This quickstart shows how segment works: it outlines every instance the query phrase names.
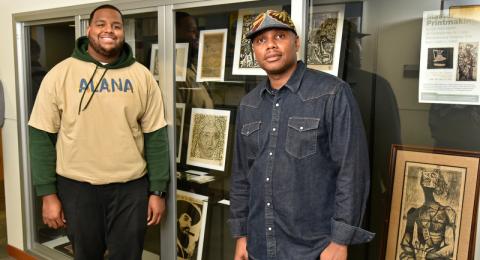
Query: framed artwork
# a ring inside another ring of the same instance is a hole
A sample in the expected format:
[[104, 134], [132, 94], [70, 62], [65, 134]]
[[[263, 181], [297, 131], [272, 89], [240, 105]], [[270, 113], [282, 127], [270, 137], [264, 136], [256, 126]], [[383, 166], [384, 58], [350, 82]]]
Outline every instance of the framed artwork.
[[474, 253], [476, 214], [478, 199], [478, 174], [480, 158], [480, 153], [454, 150], [432, 149], [395, 145], [392, 149], [392, 156], [390, 168], [393, 182], [392, 196], [388, 229], [388, 237], [384, 259], [443, 259], [460, 260], [473, 259]]
[[269, 6], [271, 7], [240, 9], [238, 14], [236, 31], [235, 42], [233, 65], [232, 72], [233, 75], [266, 75], [265, 71], [261, 69], [255, 59], [253, 51], [250, 40], [245, 37], [250, 29], [251, 25], [258, 14], [266, 11], [267, 10], [282, 10], [281, 6]]
[[214, 30], [204, 30], [200, 31], [199, 49], [198, 56], [197, 73], [196, 80], [197, 82], [210, 81], [224, 81], [224, 76], [226, 52], [227, 34], [228, 29], [216, 29]]
[[176, 43], [175, 48], [176, 46], [176, 72], [176, 81], [185, 81], [186, 79], [187, 70], [188, 56], [189, 44], [187, 43]]
[[177, 190], [177, 239], [176, 243], [177, 247], [177, 260], [201, 260], [202, 256], [206, 219], [207, 215], [208, 197], [193, 193]]
[[187, 164], [200, 167], [221, 171], [224, 171], [228, 137], [230, 114], [230, 110], [223, 110], [196, 108], [192, 108], [190, 125], [189, 138], [187, 153]]
[[315, 5], [310, 8], [311, 10], [309, 14], [309, 29], [307, 35], [307, 66], [310, 68], [326, 72], [337, 76], [339, 67], [340, 55], [342, 39], [343, 25], [345, 5]]
[[131, 18], [125, 18], [124, 21], [124, 32], [125, 42], [131, 46], [132, 53], [134, 57], [137, 57], [135, 52], [136, 52], [135, 32], [135, 19]]
[[185, 103], [176, 103], [176, 119], [175, 123], [176, 127], [176, 144], [175, 142], [177, 154], [176, 155], [176, 162], [179, 163], [181, 158], [182, 143], [183, 137], [184, 120], [185, 114], [185, 107], [186, 107]]
[[156, 80], [159, 80], [159, 75], [158, 56], [158, 44], [152, 44], [151, 54], [150, 63], [150, 70]]

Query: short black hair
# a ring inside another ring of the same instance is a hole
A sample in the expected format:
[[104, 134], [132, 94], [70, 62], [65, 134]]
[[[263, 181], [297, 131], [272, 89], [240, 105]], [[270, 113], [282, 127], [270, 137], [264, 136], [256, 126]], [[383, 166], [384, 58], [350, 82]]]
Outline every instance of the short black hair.
[[187, 17], [191, 17], [192, 16], [188, 13], [184, 12], [176, 12], [176, 22], [175, 20], [177, 27], [178, 25], [181, 21], [182, 20]]
[[89, 19], [89, 25], [90, 25], [93, 19], [94, 15], [98, 10], [103, 9], [109, 9], [117, 11], [120, 15], [122, 20], [122, 22], [124, 22], [124, 18], [123, 15], [120, 10], [116, 7], [112, 5], [108, 4], [104, 4], [104, 5], [99, 6], [94, 9], [90, 14]]

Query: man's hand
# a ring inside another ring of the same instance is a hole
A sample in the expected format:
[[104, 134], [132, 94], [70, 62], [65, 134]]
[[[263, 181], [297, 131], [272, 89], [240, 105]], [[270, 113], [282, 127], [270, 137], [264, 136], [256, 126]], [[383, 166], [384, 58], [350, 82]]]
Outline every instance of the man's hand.
[[347, 247], [346, 245], [342, 245], [332, 242], [331, 242], [320, 255], [320, 260], [346, 260], [347, 258]]
[[48, 227], [56, 229], [60, 228], [65, 226], [66, 221], [64, 215], [61, 203], [56, 194], [50, 194], [42, 197], [42, 211], [43, 223], [48, 225]]
[[148, 206], [147, 219], [147, 224], [148, 226], [152, 225], [156, 225], [160, 223], [161, 218], [165, 210], [165, 198], [155, 195], [150, 195], [149, 198]]
[[245, 237], [239, 237], [236, 242], [236, 246], [234, 260], [248, 260], [248, 254], [246, 246], [247, 246], [247, 238]]

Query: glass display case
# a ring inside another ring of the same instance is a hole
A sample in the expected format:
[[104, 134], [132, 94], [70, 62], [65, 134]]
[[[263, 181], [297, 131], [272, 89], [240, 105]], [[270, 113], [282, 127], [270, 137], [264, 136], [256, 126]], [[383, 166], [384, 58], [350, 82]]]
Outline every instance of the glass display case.
[[[304, 61], [310, 69], [323, 71], [337, 76], [348, 83], [359, 106], [368, 140], [371, 174], [371, 187], [369, 201], [363, 224], [366, 229], [376, 233], [376, 237], [370, 244], [349, 247], [349, 259], [383, 259], [387, 244], [391, 212], [390, 208], [394, 181], [394, 161], [391, 157], [392, 145], [468, 151], [472, 154], [480, 152], [480, 138], [476, 135], [480, 119], [478, 105], [471, 103], [478, 95], [466, 103], [445, 95], [445, 88], [424, 97], [447, 98], [443, 100], [423, 99], [420, 94], [430, 82], [424, 76], [444, 77], [440, 85], [454, 91], [448, 95], [462, 94], [478, 88], [478, 43], [480, 39], [473, 30], [464, 31], [463, 39], [448, 43], [446, 34], [425, 41], [428, 12], [442, 12], [451, 19], [478, 20], [480, 1], [428, 0], [423, 1], [405, 0], [403, 4], [379, 0], [365, 1], [289, 0], [247, 1], [179, 1], [168, 3], [145, 2], [118, 3], [118, 7], [125, 12], [125, 41], [132, 46], [136, 59], [150, 70], [157, 79], [165, 101], [171, 151], [171, 180], [169, 190], [167, 214], [162, 225], [148, 229], [146, 240], [144, 259], [196, 259], [220, 260], [233, 258], [235, 243], [228, 228], [230, 181], [237, 111], [241, 99], [267, 76], [255, 61], [251, 46], [245, 35], [255, 15], [268, 9], [282, 9], [290, 13], [295, 23], [302, 45], [297, 57]], [[20, 63], [25, 67], [26, 92], [19, 97], [27, 100], [23, 113], [29, 114], [42, 76], [60, 60], [70, 55], [75, 37], [86, 33], [86, 11], [71, 19], [47, 24], [31, 23], [21, 44], [27, 51]], [[25, 206], [34, 213], [31, 218], [34, 226], [30, 241], [50, 247], [67, 257], [70, 253], [57, 245], [65, 245], [64, 232], [46, 228], [41, 222], [41, 207], [28, 185], [24, 196], [34, 202]], [[469, 69], [470, 76], [456, 79], [460, 67]], [[23, 154], [27, 153], [25, 132], [20, 131], [20, 137], [24, 141]], [[25, 165], [24, 174], [29, 174], [27, 155], [21, 161]], [[419, 186], [421, 177], [411, 177]], [[407, 228], [396, 227], [400, 235]], [[478, 251], [472, 241], [469, 250]], [[27, 246], [35, 254], [38, 247]], [[444, 24], [439, 27], [443, 33], [447, 30]], [[445, 182], [449, 185], [453, 180], [447, 178]], [[63, 243], [52, 245], [55, 239]], [[62, 48], [58, 48], [57, 42], [62, 42]], [[43, 255], [58, 257], [47, 252]]]

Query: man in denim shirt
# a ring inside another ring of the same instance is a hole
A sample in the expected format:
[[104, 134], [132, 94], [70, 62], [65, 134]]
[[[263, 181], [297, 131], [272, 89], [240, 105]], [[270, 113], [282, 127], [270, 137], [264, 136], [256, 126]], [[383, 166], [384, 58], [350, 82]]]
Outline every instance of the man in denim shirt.
[[237, 239], [235, 260], [258, 259], [301, 259], [342, 260], [347, 259], [347, 245], [369, 242], [375, 235], [360, 228], [369, 190], [369, 169], [368, 152], [360, 114], [348, 85], [336, 77], [318, 71], [308, 70], [303, 62], [297, 62], [296, 56], [300, 43], [293, 24], [287, 13], [268, 10], [256, 18], [247, 36], [251, 41], [257, 62], [267, 72], [268, 78], [242, 99], [237, 118], [236, 144], [230, 196], [231, 204], [231, 217], [229, 222], [233, 236]]

